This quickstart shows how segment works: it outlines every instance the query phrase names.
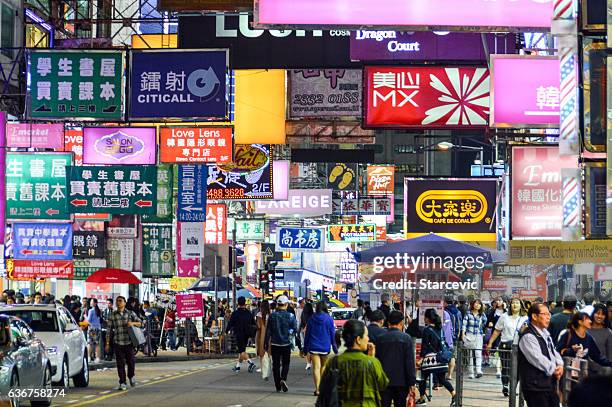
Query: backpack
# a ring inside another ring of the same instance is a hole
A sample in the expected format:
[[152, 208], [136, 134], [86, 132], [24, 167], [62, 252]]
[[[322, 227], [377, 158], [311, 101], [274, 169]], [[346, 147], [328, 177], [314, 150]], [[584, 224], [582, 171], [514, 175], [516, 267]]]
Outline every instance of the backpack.
[[462, 318], [461, 313], [458, 309], [456, 314], [449, 311], [447, 311], [449, 314], [451, 319], [453, 331], [453, 341], [457, 341], [461, 331], [462, 327]]
[[318, 407], [338, 407], [340, 406], [338, 393], [339, 373], [337, 357], [334, 357], [330, 362], [329, 366], [326, 368], [325, 373], [321, 380], [319, 388], [319, 395], [317, 398], [315, 406]]

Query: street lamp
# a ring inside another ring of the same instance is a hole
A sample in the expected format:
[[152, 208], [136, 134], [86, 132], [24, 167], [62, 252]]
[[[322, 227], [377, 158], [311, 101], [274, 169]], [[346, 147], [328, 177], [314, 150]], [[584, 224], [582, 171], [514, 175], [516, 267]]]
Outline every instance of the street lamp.
[[469, 151], [479, 151], [480, 159], [480, 175], [483, 176], [484, 174], [484, 147], [464, 146], [459, 146], [447, 141], [443, 141], [436, 144], [436, 149], [439, 151], [448, 151], [453, 150], [464, 151], [468, 150]]

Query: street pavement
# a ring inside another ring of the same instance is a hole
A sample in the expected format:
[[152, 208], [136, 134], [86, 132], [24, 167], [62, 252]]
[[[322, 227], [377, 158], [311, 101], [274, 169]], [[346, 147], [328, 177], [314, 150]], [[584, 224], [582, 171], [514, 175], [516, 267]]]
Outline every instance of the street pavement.
[[[104, 406], [170, 406], [175, 407], [197, 405], [212, 407], [312, 407], [314, 403], [312, 376], [304, 369], [305, 361], [294, 355], [288, 380], [289, 393], [276, 393], [272, 380], [265, 382], [258, 373], [248, 373], [245, 366], [242, 372], [237, 374], [230, 371], [235, 361], [226, 359], [193, 360], [185, 361], [170, 361], [158, 363], [137, 363], [136, 374], [138, 385], [123, 393], [112, 389], [117, 386], [116, 368], [103, 368], [91, 372], [90, 386], [85, 389], [69, 388], [65, 397], [54, 399], [53, 406], [83, 406], [87, 405]], [[501, 394], [501, 386], [494, 377], [485, 377], [477, 381], [466, 380], [466, 397], [463, 406], [503, 407], [509, 404]], [[449, 406], [450, 397], [447, 391], [442, 388], [433, 392], [433, 399], [427, 406], [438, 407]], [[470, 396], [488, 398], [480, 401], [466, 398]], [[490, 390], [485, 394], [482, 390]]]

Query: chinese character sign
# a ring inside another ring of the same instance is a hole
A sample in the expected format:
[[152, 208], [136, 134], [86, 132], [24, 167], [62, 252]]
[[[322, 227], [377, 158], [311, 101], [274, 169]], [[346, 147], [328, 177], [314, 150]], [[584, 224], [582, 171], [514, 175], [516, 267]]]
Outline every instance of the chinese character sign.
[[355, 259], [352, 253], [346, 252], [342, 254], [342, 257], [340, 263], [340, 282], [349, 283], [356, 283], [358, 280], [359, 271], [358, 273], [358, 264]]
[[90, 213], [131, 214], [155, 214], [157, 189], [157, 172], [155, 166], [89, 166], [87, 167], [71, 167], [69, 175], [69, 210], [73, 213]]
[[558, 146], [542, 147], [512, 147], [512, 198], [511, 221], [512, 237], [561, 237], [563, 210], [561, 168], [575, 168], [577, 158], [573, 156], [560, 156]]
[[26, 260], [72, 260], [72, 224], [68, 223], [63, 224], [43, 223], [14, 223], [13, 228], [14, 243], [13, 254], [15, 259]]
[[206, 200], [207, 188], [206, 184], [208, 169], [207, 165], [180, 165], [178, 175], [178, 209], [177, 220], [180, 222], [206, 222]]
[[227, 244], [227, 206], [224, 204], [207, 204], [206, 207], [205, 240], [205, 244]]
[[162, 127], [160, 130], [160, 161], [167, 163], [216, 163], [220, 165], [231, 163], [233, 158], [233, 145], [232, 128], [228, 127]]
[[391, 215], [392, 199], [388, 197], [369, 197], [333, 199], [332, 206], [333, 214], [343, 216], [353, 216], [357, 215], [361, 216], [368, 215]]
[[6, 160], [6, 214], [8, 219], [43, 220], [68, 220], [67, 200], [66, 167], [71, 165], [71, 153], [20, 153], [8, 152]]
[[182, 318], [193, 318], [200, 317], [204, 316], [203, 302], [201, 293], [197, 293], [193, 294], [177, 294], [176, 299], [177, 317]]
[[8, 147], [21, 147], [42, 148], [63, 150], [64, 145], [64, 124], [48, 124], [26, 123], [7, 123], [6, 130], [6, 143]]
[[251, 145], [236, 145], [232, 164], [221, 166], [209, 165], [208, 179], [207, 183], [208, 187], [207, 194], [209, 199], [243, 200], [248, 199], [273, 199], [272, 149], [270, 145], [255, 144]]
[[100, 259], [104, 258], [105, 252], [105, 235], [103, 231], [73, 231], [73, 237], [72, 254], [74, 259]]
[[492, 55], [492, 81], [491, 86], [493, 98], [491, 112], [491, 127], [558, 127], [560, 119], [560, 63], [558, 57], [539, 56], [499, 55]]
[[156, 129], [151, 127], [84, 127], [84, 142], [83, 162], [86, 164], [156, 164], [157, 159], [156, 154]]
[[123, 239], [109, 238], [107, 241], [107, 248], [106, 257], [109, 268], [118, 268], [123, 270], [132, 271], [134, 268], [135, 239]]
[[16, 280], [26, 280], [52, 278], [63, 278], [70, 279], [73, 277], [74, 271], [73, 262], [68, 260], [15, 260], [9, 259], [7, 262], [7, 274], [9, 279]]
[[123, 116], [123, 53], [115, 51], [80, 51], [31, 50], [28, 67], [28, 113], [30, 118], [92, 118], [109, 120], [113, 119], [120, 120]]
[[376, 166], [372, 165], [367, 167], [367, 193], [370, 195], [394, 195], [394, 176], [395, 166]]
[[376, 241], [376, 225], [372, 224], [345, 224], [341, 225], [328, 225], [328, 243], [340, 243], [361, 242]]
[[174, 171], [172, 165], [162, 164], [157, 164], [157, 207], [156, 214], [152, 216], [148, 215], [143, 215], [143, 222], [152, 223], [171, 223], [173, 216], [173, 195]]
[[236, 239], [239, 241], [263, 241], [265, 238], [265, 219], [236, 219]]
[[151, 51], [133, 52], [131, 60], [130, 118], [227, 118], [227, 89], [226, 85], [228, 50], [195, 51]]
[[64, 131], [64, 147], [63, 151], [73, 153], [73, 165], [78, 166], [83, 165], [83, 130], [69, 129]]
[[463, 67], [365, 67], [364, 87], [366, 92], [364, 125], [372, 127], [406, 127], [433, 128], [456, 127], [469, 128], [487, 126], [489, 119], [489, 74], [487, 68]]
[[143, 276], [151, 277], [170, 276], [174, 275], [174, 252], [172, 246], [172, 225], [153, 225], [147, 224], [142, 226], [143, 242]]
[[288, 228], [282, 227], [277, 229], [276, 233], [277, 237], [277, 241], [276, 245], [278, 249], [283, 251], [310, 252], [319, 252], [324, 251], [324, 229], [318, 228]]

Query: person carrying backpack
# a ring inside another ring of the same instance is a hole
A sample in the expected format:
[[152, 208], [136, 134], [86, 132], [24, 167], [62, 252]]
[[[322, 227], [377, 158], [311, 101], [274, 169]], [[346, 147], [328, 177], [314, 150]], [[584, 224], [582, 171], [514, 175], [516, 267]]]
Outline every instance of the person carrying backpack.
[[[444, 299], [444, 308], [446, 314], [447, 312], [450, 319], [450, 323], [452, 331], [452, 334], [449, 338], [449, 342], [452, 337], [452, 343], [451, 345], [453, 354], [450, 362], [449, 363], [449, 371], [448, 376], [449, 380], [452, 380], [453, 375], [456, 363], [457, 350], [457, 346], [452, 345], [459, 343], [462, 326], [462, 322], [463, 316], [461, 312], [454, 303], [452, 296]], [[446, 323], [446, 317], [444, 322]]]

